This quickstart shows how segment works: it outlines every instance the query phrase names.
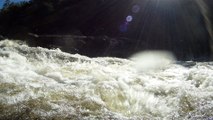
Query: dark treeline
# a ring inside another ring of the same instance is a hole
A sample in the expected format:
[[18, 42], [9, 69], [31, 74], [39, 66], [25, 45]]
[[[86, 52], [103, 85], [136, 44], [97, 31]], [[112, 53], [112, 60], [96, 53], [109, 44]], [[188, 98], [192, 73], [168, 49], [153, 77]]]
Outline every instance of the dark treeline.
[[[63, 50], [69, 52], [82, 54], [94, 57], [95, 56], [106, 56], [127, 57], [138, 51], [145, 50], [167, 50], [171, 51], [181, 60], [209, 60], [211, 55], [211, 39], [210, 34], [206, 26], [205, 18], [195, 0], [114, 0], [32, 0], [28, 2], [22, 2], [15, 4], [7, 0], [0, 12], [0, 36], [11, 39], [19, 39], [27, 41], [31, 46], [54, 47], [59, 47]], [[209, 13], [212, 13], [212, 4], [211, 0], [205, 0], [205, 2], [209, 8]], [[211, 15], [206, 15], [211, 19]]]
[[[116, 28], [123, 20], [125, 16], [125, 12], [123, 11], [129, 4], [128, 0], [110, 0], [110, 3], [103, 0], [32, 0], [29, 2], [22, 2], [17, 4], [11, 3], [1, 11], [1, 17], [0, 22], [1, 26], [0, 31], [2, 35], [9, 36], [17, 36], [18, 38], [18, 33], [22, 34], [26, 33], [47, 34], [73, 34], [96, 35], [112, 35], [110, 36], [118, 35], [119, 29]], [[118, 6], [113, 5], [115, 4], [119, 4], [119, 9], [117, 9]]]

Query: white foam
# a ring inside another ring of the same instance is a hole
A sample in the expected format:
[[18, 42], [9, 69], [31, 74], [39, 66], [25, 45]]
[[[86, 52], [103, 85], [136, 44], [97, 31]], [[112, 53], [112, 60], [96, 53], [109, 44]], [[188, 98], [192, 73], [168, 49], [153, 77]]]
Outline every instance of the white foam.
[[[13, 118], [15, 114], [25, 113], [23, 115], [33, 117], [33, 115], [43, 118], [48, 118], [93, 119], [163, 119], [167, 120], [174, 119], [206, 119], [213, 116], [213, 67], [212, 63], [198, 63], [194, 66], [188, 68], [172, 63], [174, 59], [169, 57], [168, 60], [163, 60], [154, 64], [156, 65], [158, 70], [154, 72], [148, 72], [144, 70], [142, 66], [139, 67], [142, 71], [135, 67], [136, 61], [114, 58], [89, 58], [84, 56], [65, 53], [59, 50], [50, 50], [42, 48], [29, 47], [16, 41], [5, 40], [0, 42], [0, 107], [5, 107], [0, 114], [0, 118]], [[146, 59], [147, 56], [140, 58], [139, 61]], [[30, 113], [26, 113], [26, 109], [30, 109]], [[166, 63], [159, 67], [158, 64]], [[155, 55], [150, 57], [155, 59]], [[11, 114], [8, 114], [8, 109]]]

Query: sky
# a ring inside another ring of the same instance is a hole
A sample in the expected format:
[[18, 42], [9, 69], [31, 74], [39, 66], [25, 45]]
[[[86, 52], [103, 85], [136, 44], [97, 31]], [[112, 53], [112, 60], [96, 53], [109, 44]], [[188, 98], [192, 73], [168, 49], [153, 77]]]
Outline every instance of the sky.
[[[9, 0], [12, 2], [16, 2], [25, 1], [30, 1], [28, 0]], [[3, 5], [5, 0], [0, 0], [0, 7], [1, 9]]]

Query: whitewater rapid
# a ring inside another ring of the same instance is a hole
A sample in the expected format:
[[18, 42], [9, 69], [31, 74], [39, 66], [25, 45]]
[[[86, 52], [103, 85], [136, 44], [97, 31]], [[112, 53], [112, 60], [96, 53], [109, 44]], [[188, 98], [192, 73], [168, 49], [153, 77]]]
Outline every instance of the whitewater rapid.
[[57, 49], [47, 49], [39, 47], [30, 47], [19, 41], [4, 40], [0, 42], [0, 119], [58, 119], [62, 120], [66, 119], [77, 120], [139, 120], [143, 119], [148, 120], [212, 120], [213, 118], [213, 62], [189, 62], [173, 63], [168, 65], [160, 70], [147, 72], [137, 70], [134, 61], [124, 59], [112, 58], [108, 57], [102, 58], [91, 58], [84, 56], [65, 53]]

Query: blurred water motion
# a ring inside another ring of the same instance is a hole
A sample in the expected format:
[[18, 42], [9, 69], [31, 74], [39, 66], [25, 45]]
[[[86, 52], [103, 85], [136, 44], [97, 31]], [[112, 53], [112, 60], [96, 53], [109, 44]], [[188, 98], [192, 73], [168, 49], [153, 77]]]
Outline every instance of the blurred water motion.
[[165, 51], [146, 51], [138, 53], [137, 53], [133, 55], [130, 59], [134, 61], [135, 63], [135, 67], [138, 71], [139, 72], [155, 72], [159, 70], [165, 69], [172, 64], [176, 62], [176, 60], [174, 56], [173, 54], [172, 56], [172, 53]]
[[[29, 2], [17, 4], [7, 4], [0, 12], [0, 39], [10, 38], [13, 39], [20, 39], [23, 41], [9, 40], [4, 40], [0, 41], [0, 120], [19, 119], [30, 119], [89, 120], [139, 120], [143, 119], [160, 120], [212, 120], [213, 116], [213, 64], [211, 56], [212, 54], [212, 26], [213, 0], [33, 0]], [[131, 58], [129, 59], [122, 59], [116, 57]]]
[[146, 52], [138, 56], [146, 56], [145, 59], [150, 59], [158, 68], [152, 68], [152, 64], [145, 62], [151, 62], [142, 59], [143, 64], [139, 67], [143, 70], [148, 70], [143, 68], [145, 64], [148, 64], [148, 68], [156, 71], [152, 72], [147, 72], [139, 71], [135, 66], [135, 62], [130, 60], [106, 57], [104, 58], [91, 58], [84, 56], [65, 53], [59, 50], [52, 50], [39, 47], [29, 47], [25, 44], [19, 41], [4, 40], [0, 42], [0, 115], [0, 119], [4, 120], [11, 119], [56, 119], [65, 120], [69, 119], [74, 120], [106, 120], [110, 119], [115, 120], [139, 120], [143, 119], [162, 120], [160, 119], [168, 120], [175, 119], [193, 120], [197, 119], [206, 120], [212, 119], [213, 115], [213, 62], [183, 62], [178, 64], [170, 63], [172, 59], [171, 54], [167, 52]]

